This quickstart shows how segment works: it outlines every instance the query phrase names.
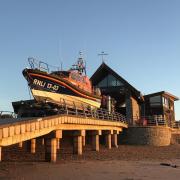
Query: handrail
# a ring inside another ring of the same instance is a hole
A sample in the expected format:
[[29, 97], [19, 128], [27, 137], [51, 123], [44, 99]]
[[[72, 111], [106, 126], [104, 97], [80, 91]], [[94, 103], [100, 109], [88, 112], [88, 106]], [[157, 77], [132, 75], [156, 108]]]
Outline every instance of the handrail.
[[180, 129], [180, 121], [175, 121], [173, 125], [173, 128], [178, 129]]
[[168, 126], [168, 124], [166, 120], [160, 115], [156, 115], [152, 116], [145, 116], [137, 117], [133, 117], [133, 121], [137, 123], [135, 124], [138, 126]]
[[0, 111], [0, 119], [13, 118], [17, 118], [17, 116], [14, 112], [8, 111]]
[[113, 121], [119, 121], [127, 124], [126, 117], [121, 114], [117, 112], [111, 112], [105, 109], [101, 108], [92, 108], [87, 104], [88, 105], [82, 104], [81, 105], [81, 109], [74, 101], [66, 100], [65, 100], [61, 98], [59, 101], [59, 103], [57, 102], [51, 101], [53, 100], [49, 100], [45, 103], [51, 103], [59, 106], [59, 108], [58, 113], [61, 114], [73, 115], [87, 117], [85, 118], [89, 117], [93, 118], [106, 120]]
[[63, 106], [65, 107], [61, 107], [58, 111], [58, 114], [64, 114], [78, 116], [88, 118], [99, 119], [108, 121], [112, 121], [121, 122], [127, 124], [125, 116], [122, 115], [122, 114], [115, 112], [110, 112], [104, 109], [91, 109], [87, 110], [89, 109], [84, 110], [86, 109], [79, 110], [81, 109], [76, 109], [72, 108], [65, 106], [67, 107]]
[[50, 65], [42, 61], [40, 61], [32, 57], [29, 57], [28, 60], [29, 64], [31, 68], [32, 69], [36, 69], [47, 72], [48, 73], [55, 71], [59, 71], [60, 68], [55, 66]]

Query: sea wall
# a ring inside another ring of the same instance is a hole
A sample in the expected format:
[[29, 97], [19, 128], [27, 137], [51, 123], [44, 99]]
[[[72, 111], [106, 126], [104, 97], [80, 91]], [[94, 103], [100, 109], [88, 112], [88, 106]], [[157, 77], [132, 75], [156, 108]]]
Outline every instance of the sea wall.
[[166, 146], [170, 145], [171, 139], [171, 129], [168, 127], [162, 127], [158, 126], [154, 127], [146, 126], [147, 127], [142, 126], [144, 127], [130, 127], [122, 132], [123, 133], [119, 135], [119, 139], [118, 140], [120, 144], [140, 145], [144, 145], [161, 146]]
[[180, 129], [172, 129], [171, 140], [171, 144], [180, 144]]

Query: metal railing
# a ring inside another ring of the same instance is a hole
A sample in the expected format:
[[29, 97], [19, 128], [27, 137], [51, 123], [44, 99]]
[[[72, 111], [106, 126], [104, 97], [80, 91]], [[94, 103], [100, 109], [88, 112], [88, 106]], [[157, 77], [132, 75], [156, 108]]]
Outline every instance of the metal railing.
[[0, 111], [0, 119], [14, 118], [17, 118], [17, 116], [14, 112], [8, 111]]
[[119, 121], [127, 124], [126, 117], [123, 115], [117, 112], [109, 112], [108, 110], [100, 108], [90, 107], [90, 105], [88, 104], [83, 103], [79, 101], [75, 102], [70, 100], [60, 98], [59, 101], [54, 101], [49, 99], [46, 103], [54, 104], [57, 108], [57, 114], [63, 114], [79, 116], [99, 119], [113, 121]]
[[53, 66], [46, 63], [42, 61], [40, 61], [34, 58], [30, 57], [28, 59], [29, 64], [31, 68], [32, 69], [36, 69], [49, 73], [54, 71], [58, 71], [61, 69], [59, 67]]
[[133, 117], [133, 121], [136, 122], [136, 125], [141, 126], [168, 126], [168, 124], [166, 120], [161, 116], [163, 115], [155, 115], [153, 116], [145, 116], [137, 117]]
[[175, 121], [173, 125], [173, 128], [178, 129], [180, 129], [180, 121]]
[[63, 114], [77, 116], [81, 117], [97, 119], [111, 121], [121, 122], [127, 124], [126, 118], [122, 114], [115, 112], [110, 112], [105, 109], [100, 108], [98, 109], [91, 109], [83, 108], [85, 109], [80, 109], [74, 108], [76, 109], [66, 106], [64, 107], [62, 107], [57, 110], [57, 114]]

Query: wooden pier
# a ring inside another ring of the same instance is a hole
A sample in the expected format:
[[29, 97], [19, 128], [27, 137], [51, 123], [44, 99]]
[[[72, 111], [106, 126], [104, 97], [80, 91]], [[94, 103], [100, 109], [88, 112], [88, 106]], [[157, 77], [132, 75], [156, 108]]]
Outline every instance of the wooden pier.
[[86, 144], [85, 135], [91, 136], [91, 140], [92, 150], [99, 151], [99, 136], [104, 136], [105, 140], [105, 146], [110, 149], [113, 146], [118, 148], [117, 141], [117, 136], [123, 129], [128, 127], [124, 117], [120, 116], [117, 114], [110, 114], [103, 112], [90, 113], [84, 112], [84, 114], [73, 114], [68, 111], [66, 111], [62, 114], [52, 116], [37, 118], [18, 118], [4, 119], [0, 121], [0, 159], [3, 160], [2, 153], [1, 155], [2, 148], [15, 144], [19, 144], [19, 147], [22, 147], [25, 142], [30, 144], [28, 151], [32, 153], [36, 153], [36, 147], [37, 139], [42, 138], [42, 142], [45, 147], [45, 161], [56, 162], [57, 150], [62, 147], [60, 146], [63, 132], [66, 131], [73, 139], [73, 145], [74, 153], [80, 155], [83, 153], [83, 146], [87, 145]]

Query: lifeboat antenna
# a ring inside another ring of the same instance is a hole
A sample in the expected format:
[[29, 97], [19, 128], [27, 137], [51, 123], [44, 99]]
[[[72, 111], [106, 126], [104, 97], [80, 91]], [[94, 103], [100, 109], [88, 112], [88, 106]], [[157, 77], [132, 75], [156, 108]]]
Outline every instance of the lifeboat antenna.
[[77, 64], [78, 66], [79, 72], [82, 73], [84, 72], [86, 76], [86, 61], [84, 60], [82, 51], [79, 51], [79, 56]]
[[63, 62], [61, 60], [61, 68], [60, 66], [61, 70], [62, 72], [63, 66]]

